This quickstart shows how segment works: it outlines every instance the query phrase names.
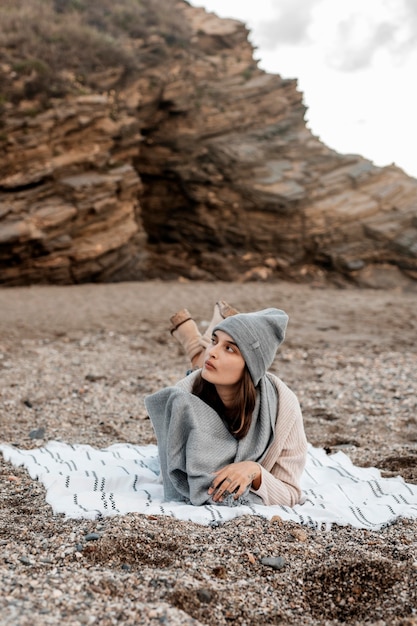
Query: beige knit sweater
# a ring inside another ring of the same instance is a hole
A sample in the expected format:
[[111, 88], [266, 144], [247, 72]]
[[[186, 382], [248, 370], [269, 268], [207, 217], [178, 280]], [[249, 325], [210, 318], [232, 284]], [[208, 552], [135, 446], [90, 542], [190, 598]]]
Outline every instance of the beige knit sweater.
[[[274, 439], [260, 465], [262, 474], [260, 488], [252, 491], [260, 496], [265, 505], [278, 505], [293, 506], [303, 500], [300, 485], [300, 479], [306, 463], [307, 447], [307, 442], [304, 430], [302, 415], [297, 396], [277, 377], [269, 373], [269, 376], [277, 388], [279, 400]], [[187, 391], [191, 391], [196, 372], [179, 381], [178, 385]]]
[[279, 504], [289, 506], [293, 506], [302, 500], [302, 494], [300, 486], [300, 479], [306, 463], [307, 447], [307, 442], [304, 430], [302, 415], [297, 397], [278, 377], [269, 374], [277, 388], [279, 399], [278, 415], [276, 421], [274, 440], [270, 446], [261, 464], [262, 480], [259, 490], [252, 490], [261, 497], [265, 505]]

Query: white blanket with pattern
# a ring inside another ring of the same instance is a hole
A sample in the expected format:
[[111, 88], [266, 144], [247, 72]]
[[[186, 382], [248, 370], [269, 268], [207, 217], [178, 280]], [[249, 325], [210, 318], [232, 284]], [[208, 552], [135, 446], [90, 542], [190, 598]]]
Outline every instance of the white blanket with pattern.
[[322, 449], [309, 446], [307, 464], [302, 479], [302, 486], [306, 499], [304, 503], [295, 507], [251, 505], [231, 507], [216, 505], [195, 506], [179, 502], [163, 502], [163, 488], [159, 478], [159, 463], [157, 447], [153, 445], [116, 444], [104, 449], [97, 449], [87, 445], [71, 445], [51, 440], [45, 446], [30, 450], [19, 449], [9, 445], [0, 445], [5, 460], [16, 466], [24, 466], [33, 479], [37, 479], [46, 487], [46, 499], [55, 514], [63, 514], [70, 518], [98, 519], [103, 516], [118, 515], [135, 512], [147, 515], [165, 515], [206, 525], [216, 525], [241, 515], [254, 514], [269, 519], [275, 516], [317, 528], [328, 528], [334, 524], [377, 530], [401, 517], [417, 518], [417, 485], [406, 483], [401, 477], [382, 478], [378, 469], [355, 467], [347, 455], [340, 451], [330, 456]]

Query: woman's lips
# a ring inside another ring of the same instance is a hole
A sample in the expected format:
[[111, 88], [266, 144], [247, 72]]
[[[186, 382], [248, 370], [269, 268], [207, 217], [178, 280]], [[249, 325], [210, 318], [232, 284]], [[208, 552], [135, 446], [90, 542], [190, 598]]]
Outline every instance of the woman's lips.
[[208, 369], [214, 370], [215, 368], [213, 364], [209, 361], [206, 361], [204, 365], [205, 368]]

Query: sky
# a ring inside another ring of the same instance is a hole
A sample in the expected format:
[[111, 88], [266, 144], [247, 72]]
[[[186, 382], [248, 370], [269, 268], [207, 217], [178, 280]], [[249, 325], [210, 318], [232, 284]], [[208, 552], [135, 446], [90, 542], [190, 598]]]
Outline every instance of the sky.
[[378, 166], [394, 164], [401, 168], [409, 175], [417, 178], [417, 0], [190, 0], [190, 5], [202, 7], [221, 16], [242, 20], [250, 30], [249, 39], [256, 49], [254, 55], [261, 70], [298, 80], [298, 89], [304, 94], [304, 103], [307, 107], [306, 120], [308, 128], [328, 146], [343, 154], [360, 154]]

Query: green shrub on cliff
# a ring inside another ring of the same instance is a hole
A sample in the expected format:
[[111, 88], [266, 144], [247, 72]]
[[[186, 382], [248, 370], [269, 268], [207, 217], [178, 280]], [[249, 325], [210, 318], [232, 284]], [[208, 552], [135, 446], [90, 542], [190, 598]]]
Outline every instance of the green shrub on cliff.
[[[182, 44], [186, 38], [185, 27], [174, 10], [175, 0], [71, 0], [2, 0], [0, 7], [0, 89], [4, 98], [15, 103], [22, 99], [60, 97], [67, 93], [87, 89], [101, 89], [103, 75], [107, 72], [106, 88], [114, 88], [138, 74], [144, 65], [151, 65], [153, 59], [167, 53], [167, 45]], [[163, 46], [148, 45], [149, 37], [156, 34], [160, 35]]]

